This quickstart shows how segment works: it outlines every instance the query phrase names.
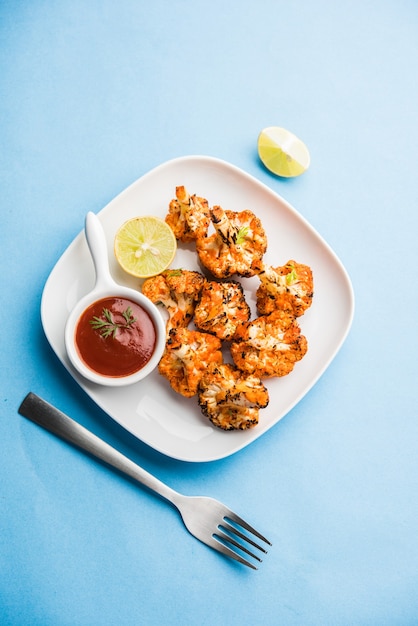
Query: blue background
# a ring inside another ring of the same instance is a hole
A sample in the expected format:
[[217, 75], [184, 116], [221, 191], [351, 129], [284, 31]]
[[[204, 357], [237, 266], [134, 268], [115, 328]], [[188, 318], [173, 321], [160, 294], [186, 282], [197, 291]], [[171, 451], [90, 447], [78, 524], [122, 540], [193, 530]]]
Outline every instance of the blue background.
[[[410, 625], [418, 623], [418, 478], [417, 337], [418, 5], [415, 0], [354, 0], [350, 2], [262, 0], [229, 4], [223, 0], [83, 1], [3, 0], [0, 4], [1, 263], [0, 578], [0, 623], [8, 626], [183, 625]], [[98, 211], [133, 181], [163, 161], [192, 153], [222, 158], [251, 173], [295, 206], [337, 252], [351, 276], [356, 296], [356, 316], [346, 343], [319, 382], [288, 416], [247, 449], [214, 463], [188, 464], [161, 456], [131, 436], [98, 409], [61, 366], [44, 337], [39, 313], [42, 290], [52, 267], [81, 228], [87, 210]], [[191, 538], [171, 507], [19, 416], [16, 408], [30, 389], [51, 402], [175, 488], [217, 497], [250, 518], [274, 543], [257, 573], [235, 564]], [[284, 126], [302, 138], [311, 152], [311, 167], [302, 177], [288, 181], [269, 174], [258, 161], [256, 146], [259, 130], [270, 125]]]

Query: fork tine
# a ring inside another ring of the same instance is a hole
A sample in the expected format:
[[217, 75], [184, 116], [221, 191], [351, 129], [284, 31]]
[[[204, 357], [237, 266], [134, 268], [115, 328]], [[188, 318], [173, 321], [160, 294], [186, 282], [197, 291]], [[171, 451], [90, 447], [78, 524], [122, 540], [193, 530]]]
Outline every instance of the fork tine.
[[263, 547], [254, 541], [248, 536], [238, 530], [238, 528], [228, 523], [226, 518], [223, 525], [219, 527], [223, 528], [229, 532], [237, 536], [241, 539], [247, 542], [265, 554], [267, 554], [267, 550]]
[[[244, 534], [237, 526], [251, 534], [256, 538], [271, 546], [271, 542], [249, 524], [242, 518], [229, 509], [223, 511], [223, 516], [221, 521], [218, 526], [218, 532], [212, 535], [212, 539], [218, 542], [215, 548], [257, 571], [257, 567], [253, 563], [245, 559], [232, 548], [236, 548], [243, 553], [248, 555], [259, 562], [263, 562], [259, 556], [248, 549], [247, 545], [252, 546], [267, 555], [267, 550], [251, 538], [248, 534]], [[240, 539], [240, 541], [235, 540]]]
[[243, 519], [233, 512], [229, 511], [225, 514], [224, 519], [240, 526], [270, 546], [272, 545], [272, 543]]
[[222, 526], [218, 526], [219, 534], [215, 534], [215, 537], [220, 538], [224, 542], [230, 544], [234, 546], [243, 552], [260, 562], [263, 560], [257, 555], [253, 553], [243, 544], [237, 541], [232, 537], [224, 532], [224, 528]]
[[211, 547], [225, 555], [255, 570], [259, 569], [254, 565], [254, 564], [245, 559], [240, 555], [225, 544], [218, 535], [214, 534], [211, 539], [211, 541], [205, 541]]

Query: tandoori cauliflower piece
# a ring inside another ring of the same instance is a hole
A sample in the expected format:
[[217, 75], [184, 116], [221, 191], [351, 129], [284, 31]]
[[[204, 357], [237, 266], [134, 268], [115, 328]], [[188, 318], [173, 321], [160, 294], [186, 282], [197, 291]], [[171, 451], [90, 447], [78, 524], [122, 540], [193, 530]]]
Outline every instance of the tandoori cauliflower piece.
[[285, 265], [280, 267], [264, 266], [258, 275], [258, 277], [261, 283], [256, 292], [257, 308], [261, 315], [266, 315], [278, 309], [290, 311], [297, 317], [301, 316], [311, 305], [313, 297], [313, 276], [311, 268], [309, 266], [298, 263], [293, 260], [289, 260]]
[[205, 372], [200, 381], [198, 389], [198, 400], [202, 413], [215, 425], [224, 430], [243, 430], [251, 428], [258, 424], [259, 418], [259, 409], [266, 407], [269, 401], [268, 390], [257, 376], [245, 374], [233, 365], [228, 363], [219, 364], [212, 364]]
[[259, 218], [249, 210], [238, 212], [226, 210], [219, 206], [215, 206], [210, 210], [211, 220], [216, 232], [212, 235], [200, 236], [196, 239], [196, 249], [202, 265], [210, 271], [216, 278], [227, 278], [235, 274], [247, 277], [253, 276], [259, 271], [261, 260], [267, 248], [267, 240], [265, 232]]
[[173, 231], [176, 238], [183, 242], [189, 242], [194, 240], [199, 236], [204, 236], [208, 229], [210, 222], [210, 216], [208, 202], [205, 198], [189, 194], [184, 186], [176, 186], [176, 198], [171, 200], [165, 220], [169, 225]]
[[200, 330], [214, 334], [221, 340], [230, 340], [233, 336], [238, 325], [250, 319], [250, 308], [246, 302], [242, 286], [238, 281], [231, 280], [222, 282], [210, 281], [206, 282], [201, 292], [199, 301], [195, 309], [194, 316], [194, 323]]
[[199, 381], [211, 363], [221, 364], [223, 359], [220, 340], [212, 335], [190, 330], [186, 328], [172, 328], [169, 334], [165, 351], [158, 365], [159, 373], [169, 381], [172, 388], [178, 393], [186, 397], [191, 397], [197, 394]]
[[166, 326], [168, 335], [171, 328], [186, 327], [192, 318], [201, 291], [206, 281], [205, 277], [196, 271], [177, 269], [164, 270], [165, 271], [158, 275], [144, 281], [142, 288], [142, 292], [155, 304], [160, 304], [165, 307], [169, 316]]
[[242, 324], [237, 330], [233, 341], [230, 347], [233, 360], [237, 367], [244, 372], [261, 377], [280, 377], [289, 374], [293, 369], [296, 362], [303, 358], [307, 351], [307, 338], [301, 334], [301, 330], [295, 317], [287, 311], [276, 310], [269, 315], [261, 316], [250, 322]]

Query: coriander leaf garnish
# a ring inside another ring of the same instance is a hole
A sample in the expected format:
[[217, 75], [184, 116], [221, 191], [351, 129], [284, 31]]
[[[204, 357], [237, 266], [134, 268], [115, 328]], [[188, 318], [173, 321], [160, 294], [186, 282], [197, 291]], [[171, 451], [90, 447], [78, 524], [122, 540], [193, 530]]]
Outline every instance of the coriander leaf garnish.
[[98, 330], [103, 337], [107, 338], [112, 335], [114, 337], [116, 336], [118, 329], [124, 328], [128, 328], [137, 320], [133, 316], [132, 308], [129, 305], [122, 315], [125, 320], [125, 324], [119, 324], [114, 321], [111, 311], [107, 308], [103, 308], [102, 313], [102, 317], [94, 316], [89, 322], [94, 330]]
[[247, 226], [242, 226], [237, 233], [235, 240], [235, 244], [238, 245], [239, 245], [243, 242], [249, 231], [249, 227]]
[[296, 272], [295, 269], [292, 269], [292, 271], [290, 273], [286, 274], [286, 281], [287, 285], [290, 285], [297, 281], [298, 277]]

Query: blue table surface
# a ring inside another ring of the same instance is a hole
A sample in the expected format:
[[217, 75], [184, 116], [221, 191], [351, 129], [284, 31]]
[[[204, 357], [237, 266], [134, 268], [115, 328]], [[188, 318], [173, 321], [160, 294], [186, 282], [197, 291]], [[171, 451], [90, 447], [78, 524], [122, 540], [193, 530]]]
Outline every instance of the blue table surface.
[[[4, 0], [0, 4], [1, 277], [3, 310], [1, 318], [0, 523], [0, 624], [9, 626], [182, 625], [410, 625], [418, 623], [417, 243], [418, 221], [418, 5], [415, 0], [354, 0], [350, 2], [263, 0], [230, 4], [219, 0], [88, 1]], [[62, 366], [46, 340], [40, 320], [41, 294], [54, 264], [82, 228], [86, 211], [98, 212], [124, 188], [157, 165], [175, 157], [194, 154], [220, 157], [253, 175], [291, 203], [336, 251], [352, 279], [356, 300], [355, 318], [345, 344], [316, 385], [283, 420], [245, 449], [220, 461], [189, 464], [163, 456], [132, 436], [96, 406]], [[18, 406], [28, 391], [39, 394], [176, 489], [219, 498], [252, 520], [274, 543], [256, 573], [225, 559], [187, 534], [175, 509], [18, 415]], [[303, 175], [290, 181], [270, 174], [257, 159], [257, 136], [262, 127], [280, 125], [299, 135], [311, 150], [311, 168]]]

